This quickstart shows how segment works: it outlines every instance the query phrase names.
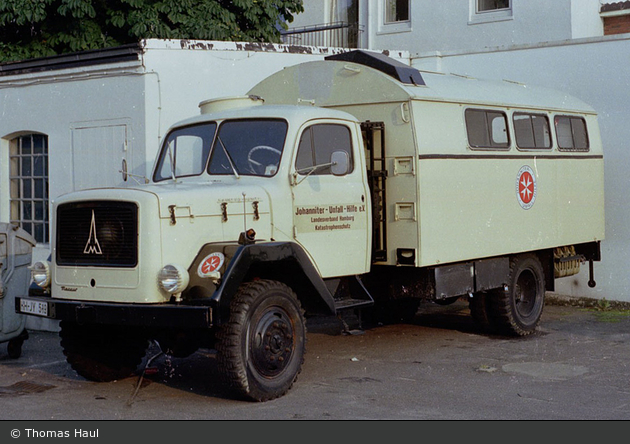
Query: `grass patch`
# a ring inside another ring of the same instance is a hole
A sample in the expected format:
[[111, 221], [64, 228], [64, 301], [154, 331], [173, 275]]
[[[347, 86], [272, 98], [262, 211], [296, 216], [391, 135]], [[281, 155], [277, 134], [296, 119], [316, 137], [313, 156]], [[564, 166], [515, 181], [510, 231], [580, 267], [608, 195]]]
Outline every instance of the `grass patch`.
[[613, 302], [606, 300], [606, 298], [602, 298], [592, 305], [589, 311], [594, 311], [598, 320], [602, 322], [615, 323], [627, 318], [630, 314], [630, 310], [624, 305], [617, 304]]
[[577, 307], [581, 311], [585, 311], [593, 313], [598, 321], [612, 323], [624, 321], [630, 317], [630, 302], [607, 300], [606, 298], [598, 299], [578, 297], [569, 297], [551, 293], [547, 295], [546, 300], [550, 305], [571, 306]]
[[605, 311], [596, 311], [595, 315], [598, 321], [602, 322], [613, 323], [620, 322], [630, 317], [630, 311], [626, 310], [611, 310]]

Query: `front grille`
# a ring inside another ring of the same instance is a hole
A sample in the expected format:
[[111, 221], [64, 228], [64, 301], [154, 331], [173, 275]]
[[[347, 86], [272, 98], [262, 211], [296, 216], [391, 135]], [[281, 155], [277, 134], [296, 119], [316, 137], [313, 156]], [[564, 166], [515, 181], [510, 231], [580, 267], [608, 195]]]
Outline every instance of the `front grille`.
[[57, 208], [56, 243], [56, 261], [58, 265], [85, 266], [132, 267], [137, 264], [138, 228], [138, 209], [136, 203], [109, 201], [90, 201], [70, 203], [61, 205]]

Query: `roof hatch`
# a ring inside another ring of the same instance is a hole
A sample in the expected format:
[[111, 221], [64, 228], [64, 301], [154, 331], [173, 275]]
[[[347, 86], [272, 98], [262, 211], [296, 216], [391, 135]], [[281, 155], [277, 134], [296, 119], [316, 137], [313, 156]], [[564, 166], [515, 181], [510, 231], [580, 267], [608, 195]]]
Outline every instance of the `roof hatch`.
[[325, 57], [325, 60], [342, 61], [352, 62], [373, 68], [386, 74], [405, 84], [418, 85], [425, 85], [424, 79], [419, 71], [392, 58], [380, 53], [369, 52], [361, 50], [355, 50]]

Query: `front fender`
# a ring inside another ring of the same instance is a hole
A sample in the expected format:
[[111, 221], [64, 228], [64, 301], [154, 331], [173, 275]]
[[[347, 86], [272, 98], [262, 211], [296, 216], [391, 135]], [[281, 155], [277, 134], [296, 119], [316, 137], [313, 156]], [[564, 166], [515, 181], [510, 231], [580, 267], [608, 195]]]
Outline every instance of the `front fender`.
[[212, 306], [218, 308], [218, 317], [214, 319], [219, 325], [228, 319], [230, 301], [237, 292], [241, 284], [256, 279], [269, 279], [281, 281], [290, 286], [296, 293], [307, 313], [330, 314], [335, 314], [335, 306], [333, 297], [305, 251], [301, 246], [292, 242], [265, 242], [238, 246], [227, 266], [219, 284], [210, 298]]

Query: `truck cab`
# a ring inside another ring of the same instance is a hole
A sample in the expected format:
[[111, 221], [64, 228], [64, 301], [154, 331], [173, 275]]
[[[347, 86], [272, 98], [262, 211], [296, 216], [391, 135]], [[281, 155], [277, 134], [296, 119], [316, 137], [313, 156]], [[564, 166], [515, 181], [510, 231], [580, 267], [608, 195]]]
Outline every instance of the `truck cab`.
[[[305, 326], [304, 314], [335, 314], [336, 297], [347, 307], [372, 303], [366, 291], [356, 300], [339, 297], [351, 277], [351, 286], [360, 285], [356, 276], [369, 272], [371, 239], [369, 195], [363, 141], [359, 122], [347, 112], [300, 106], [262, 106], [263, 98], [248, 96], [201, 102], [201, 114], [173, 125], [166, 134], [150, 178], [132, 178], [138, 185], [122, 189], [91, 189], [64, 195], [54, 201], [55, 229], [50, 263], [37, 263], [35, 273], [50, 290], [50, 299], [21, 303], [17, 310], [61, 319], [62, 344], [73, 368], [88, 379], [105, 380], [120, 377], [138, 364], [149, 339], [156, 339], [165, 352], [183, 357], [202, 347], [215, 348], [216, 330], [229, 329], [238, 307], [267, 298], [269, 291], [282, 303], [272, 306], [261, 319], [243, 322], [261, 336], [285, 336], [284, 331], [292, 331], [295, 343], [274, 339], [285, 346], [268, 355], [258, 355], [254, 368], [264, 368], [262, 375], [280, 371], [277, 358], [301, 368]], [[251, 381], [235, 383], [252, 396], [264, 399], [277, 396], [287, 387], [251, 391]], [[225, 344], [222, 355], [229, 370], [242, 355]], [[93, 353], [82, 338], [102, 344], [98, 357], [85, 358]], [[247, 303], [236, 297], [245, 282], [249, 282]], [[106, 344], [127, 350], [119, 358]], [[281, 323], [283, 331], [272, 326]]]

